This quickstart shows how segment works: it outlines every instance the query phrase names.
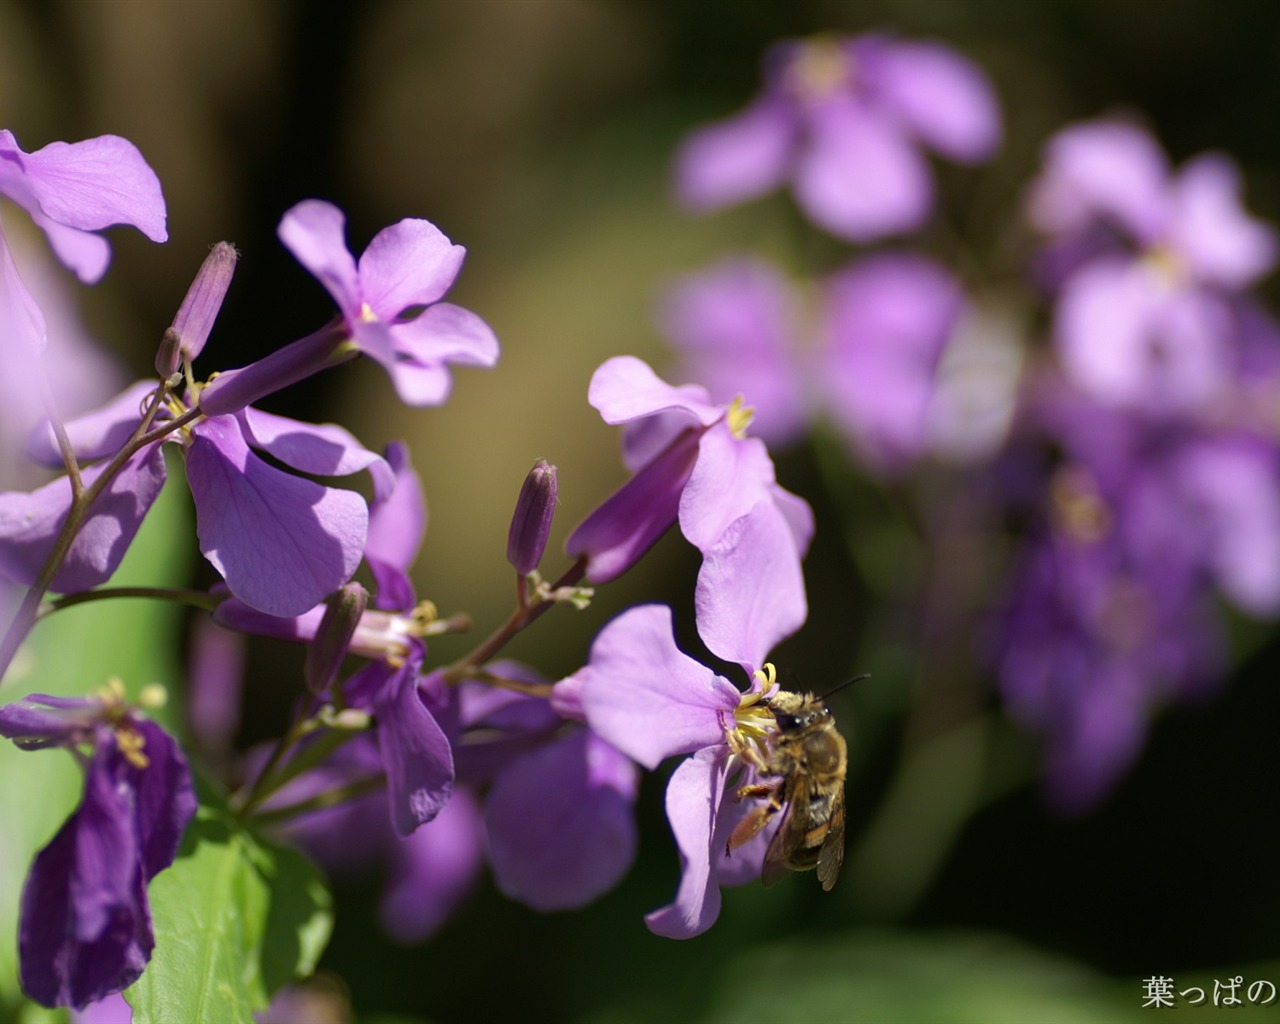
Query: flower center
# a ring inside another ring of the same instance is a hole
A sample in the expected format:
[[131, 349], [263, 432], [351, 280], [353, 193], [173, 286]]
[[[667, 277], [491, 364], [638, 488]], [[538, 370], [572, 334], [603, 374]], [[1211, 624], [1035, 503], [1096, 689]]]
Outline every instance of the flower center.
[[437, 608], [430, 600], [423, 600], [407, 613], [372, 610], [363, 612], [349, 647], [351, 653], [370, 658], [384, 660], [393, 667], [401, 667], [412, 651], [415, 642], [440, 631], [435, 625], [440, 617]]
[[766, 663], [762, 670], [754, 671], [753, 678], [760, 685], [742, 694], [734, 711], [734, 727], [726, 729], [726, 742], [732, 752], [758, 767], [763, 765], [771, 735], [777, 731], [776, 719], [765, 701], [767, 695], [776, 690], [776, 670], [772, 663]]
[[747, 430], [754, 417], [755, 412], [754, 408], [746, 405], [742, 395], [738, 395], [731, 402], [726, 413], [726, 421], [733, 436], [741, 441], [747, 437]]
[[1071, 540], [1084, 544], [1092, 544], [1105, 537], [1111, 526], [1111, 514], [1108, 505], [1098, 492], [1095, 482], [1088, 472], [1078, 467], [1065, 467], [1055, 473], [1050, 483], [1050, 496], [1053, 520], [1059, 529]]
[[803, 44], [787, 69], [786, 82], [789, 89], [799, 100], [818, 101], [837, 93], [852, 77], [853, 63], [846, 49], [836, 39], [819, 37]]

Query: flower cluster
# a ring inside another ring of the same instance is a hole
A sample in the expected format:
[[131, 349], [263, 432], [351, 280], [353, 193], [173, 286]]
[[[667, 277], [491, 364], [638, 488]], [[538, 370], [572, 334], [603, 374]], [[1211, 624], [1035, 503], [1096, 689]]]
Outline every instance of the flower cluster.
[[[165, 445], [180, 457], [196, 514], [196, 544], [219, 579], [207, 593], [148, 591], [211, 611], [219, 652], [192, 667], [191, 730], [227, 791], [224, 812], [240, 823], [294, 841], [335, 870], [383, 861], [389, 871], [383, 923], [401, 940], [423, 939], [459, 907], [486, 861], [500, 890], [540, 911], [583, 906], [617, 884], [635, 858], [638, 769], [658, 762], [631, 744], [609, 702], [629, 699], [639, 666], [684, 662], [672, 685], [709, 674], [674, 649], [667, 608], [641, 607], [602, 632], [586, 669], [555, 685], [532, 667], [497, 658], [508, 641], [560, 603], [585, 609], [593, 590], [625, 573], [673, 525], [702, 553], [693, 601], [699, 632], [713, 653], [755, 672], [772, 646], [801, 626], [808, 610], [801, 564], [814, 530], [808, 503], [779, 485], [765, 444], [747, 434], [752, 414], [741, 398], [719, 404], [699, 385], [672, 386], [632, 356], [607, 359], [592, 378], [588, 397], [607, 423], [624, 425], [626, 480], [569, 534], [567, 567], [553, 583], [541, 576], [559, 485], [557, 468], [540, 460], [520, 491], [506, 544], [519, 598], [510, 618], [459, 660], [433, 664], [430, 638], [469, 627], [466, 615], [444, 617], [417, 593], [410, 575], [426, 530], [426, 498], [405, 444], [371, 452], [340, 425], [304, 423], [257, 409], [259, 399], [361, 354], [383, 365], [404, 402], [427, 407], [449, 397], [451, 364], [493, 366], [498, 342], [479, 316], [444, 300], [465, 254], [427, 220], [407, 219], [378, 232], [358, 260], [346, 249], [343, 213], [330, 203], [308, 199], [283, 215], [279, 239], [331, 294], [339, 310], [332, 322], [246, 366], [198, 376], [239, 256], [227, 242], [214, 246], [156, 349], [155, 372], [89, 412], [64, 420], [52, 402], [27, 439], [26, 457], [61, 475], [32, 489], [0, 492], [0, 578], [26, 591], [0, 646], [0, 670], [7, 668], [36, 622], [66, 606], [113, 597], [110, 583], [166, 481]], [[172, 863], [196, 804], [185, 759], [175, 740], [129, 705], [118, 685], [101, 698], [35, 696], [0, 709], [0, 733], [26, 748], [68, 748], [84, 767], [84, 801], [34, 863], [24, 899], [21, 947], [23, 987], [38, 1002], [82, 1008], [110, 997], [139, 978], [155, 949], [146, 884]], [[44, 226], [59, 255], [89, 281], [105, 270], [105, 243], [90, 231], [122, 221], [163, 240], [163, 205], [154, 176], [131, 145], [109, 138], [22, 155], [8, 134], [0, 186]], [[242, 753], [231, 749], [242, 665], [224, 656], [225, 638], [248, 633], [308, 645], [301, 688], [288, 728], [277, 741]], [[46, 321], [5, 247], [1, 299], [5, 347], [21, 351], [39, 392], [48, 392]], [[720, 759], [712, 801], [728, 799], [726, 765], [743, 750], [732, 709], [759, 703], [759, 683], [744, 696], [720, 679], [720, 710], [697, 726], [701, 755]], [[711, 896], [690, 894], [697, 866], [687, 870], [675, 911], [657, 912], [650, 923], [661, 934], [692, 935], [714, 919]], [[752, 743], [766, 746], [774, 720], [758, 706], [750, 715]], [[672, 809], [685, 858], [694, 821]], [[366, 471], [371, 497], [333, 482]], [[701, 841], [705, 861], [719, 827], [712, 819]], [[679, 714], [663, 715], [666, 729], [687, 732]], [[629, 629], [658, 615], [667, 628]], [[631, 666], [609, 655], [621, 644]]]

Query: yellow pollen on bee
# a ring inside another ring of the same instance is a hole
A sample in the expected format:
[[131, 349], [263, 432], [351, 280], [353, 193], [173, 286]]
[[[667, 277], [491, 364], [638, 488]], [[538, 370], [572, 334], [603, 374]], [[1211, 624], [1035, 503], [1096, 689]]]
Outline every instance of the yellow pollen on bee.
[[755, 412], [754, 408], [746, 405], [742, 395], [737, 395], [731, 403], [726, 413], [726, 421], [734, 437], [740, 440], [745, 439], [747, 430], [754, 417]]

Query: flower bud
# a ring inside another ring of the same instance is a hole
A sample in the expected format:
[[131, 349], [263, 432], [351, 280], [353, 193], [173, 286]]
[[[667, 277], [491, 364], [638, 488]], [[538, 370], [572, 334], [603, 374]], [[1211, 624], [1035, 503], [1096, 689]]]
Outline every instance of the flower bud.
[[360, 584], [352, 582], [347, 584], [329, 597], [323, 617], [312, 642], [308, 648], [304, 666], [304, 677], [310, 691], [318, 695], [326, 692], [334, 681], [367, 605], [368, 593]]
[[557, 468], [540, 458], [526, 478], [517, 501], [508, 536], [507, 559], [521, 576], [527, 575], [537, 568], [546, 546], [554, 514], [557, 494]]
[[194, 279], [170, 327], [163, 336], [155, 361], [156, 371], [166, 380], [181, 368], [183, 359], [194, 360], [203, 348], [227, 293], [238, 257], [235, 247], [227, 242], [220, 242], [213, 247]]

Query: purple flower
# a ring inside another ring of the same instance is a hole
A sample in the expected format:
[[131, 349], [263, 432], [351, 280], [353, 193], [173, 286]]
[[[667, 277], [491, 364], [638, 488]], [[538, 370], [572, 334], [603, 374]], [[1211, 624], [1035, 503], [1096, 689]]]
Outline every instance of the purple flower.
[[188, 766], [175, 742], [155, 724], [136, 716], [123, 705], [118, 688], [100, 698], [78, 699], [34, 695], [0, 709], [0, 734], [27, 748], [93, 745], [85, 766], [85, 790], [81, 804], [35, 860], [23, 892], [19, 928], [19, 951], [22, 985], [27, 994], [45, 1006], [65, 1005], [80, 1008], [128, 986], [142, 974], [154, 944], [145, 884], [173, 861], [185, 828], [196, 808]]
[[667, 789], [667, 811], [681, 854], [682, 876], [675, 902], [648, 915], [645, 921], [656, 934], [685, 939], [708, 929], [719, 914], [721, 884], [739, 884], [759, 876], [773, 825], [750, 841], [726, 853], [727, 837], [752, 806], [735, 798], [736, 787], [755, 781], [750, 752], [774, 726], [773, 715], [760, 704], [762, 672], [755, 675], [756, 685], [745, 693], [680, 651], [674, 644], [670, 609], [659, 604], [634, 607], [609, 623], [595, 639], [587, 666], [556, 687], [570, 689], [570, 702], [579, 705], [589, 726], [612, 746], [651, 770], [669, 756], [693, 752], [673, 773]]
[[635, 475], [576, 527], [565, 544], [569, 555], [587, 558], [586, 578], [598, 583], [613, 579], [632, 565], [678, 519], [683, 535], [704, 554], [695, 595], [699, 633], [715, 655], [758, 667], [768, 650], [802, 624], [807, 613], [801, 562], [812, 535], [813, 521], [809, 505], [777, 484], [772, 462], [762, 441], [744, 436], [749, 414], [737, 401], [726, 408], [712, 403], [704, 388], [692, 384], [676, 388], [659, 379], [645, 363], [631, 356], [607, 360], [593, 375], [588, 399], [608, 423], [625, 423], [624, 460]]
[[498, 344], [490, 328], [476, 315], [456, 305], [440, 301], [458, 274], [466, 250], [450, 242], [430, 221], [408, 218], [379, 232], [356, 263], [344, 241], [344, 216], [336, 206], [319, 200], [307, 200], [292, 207], [280, 222], [279, 237], [296, 258], [321, 281], [338, 305], [354, 346], [379, 362], [391, 376], [400, 398], [411, 405], [434, 405], [445, 401], [452, 385], [446, 363], [490, 367], [498, 360]]
[[154, 242], [167, 241], [165, 204], [158, 179], [134, 145], [119, 136], [106, 135], [75, 143], [54, 142], [30, 154], [21, 151], [11, 131], [0, 130], [0, 193], [25, 209], [46, 235], [58, 258], [88, 284], [101, 278], [110, 260], [109, 244], [95, 232], [115, 224], [133, 225]]
[[703, 382], [715, 403], [727, 405], [737, 396], [748, 396], [756, 414], [752, 421], [752, 431], [770, 446], [792, 444], [806, 429], [806, 397], [802, 388], [803, 369], [793, 351], [796, 314], [789, 284], [773, 265], [755, 258], [741, 257], [725, 261], [681, 280], [666, 296], [660, 315], [661, 328], [683, 357], [682, 370], [687, 378]]
[[[247, 408], [235, 415], [207, 417], [140, 449], [93, 506], [52, 585], [57, 592], [78, 592], [102, 584], [113, 574], [165, 480], [165, 463], [159, 446], [167, 440], [181, 445], [195, 506], [200, 549], [241, 601], [269, 614], [290, 615], [309, 609], [348, 580], [359, 564], [367, 526], [367, 505], [357, 493], [320, 484], [267, 463], [256, 450], [301, 473], [342, 477], [369, 468], [378, 494], [389, 489], [391, 472], [380, 457], [364, 449], [348, 432], [334, 425], [312, 425]], [[0, 571], [18, 583], [30, 584], [49, 554], [73, 499], [69, 480], [64, 476], [32, 493], [0, 493]], [[108, 458], [120, 448], [141, 423], [140, 404], [156, 385], [145, 381], [132, 386], [104, 407], [66, 425], [77, 458], [83, 461]], [[62, 463], [48, 427], [34, 437], [28, 453], [48, 466]], [[190, 408], [176, 399], [157, 419], [159, 423]], [[101, 463], [82, 474], [91, 483], [103, 469]]]
[[939, 363], [958, 326], [965, 302], [959, 286], [943, 268], [923, 258], [905, 255], [883, 255], [866, 259], [834, 275], [826, 285], [825, 346], [819, 382], [832, 415], [853, 447], [872, 468], [891, 475], [901, 473], [933, 447]]
[[990, 86], [978, 68], [946, 47], [928, 42], [904, 42], [880, 34], [849, 38], [824, 37], [779, 43], [765, 56], [765, 92], [740, 115], [699, 130], [686, 140], [676, 158], [677, 193], [686, 205], [697, 210], [713, 210], [765, 194], [789, 180], [800, 208], [814, 223], [849, 241], [864, 242], [920, 227], [930, 213], [933, 197], [931, 174], [919, 147], [926, 147], [965, 164], [989, 159], [1000, 142], [999, 116]]
[[1196, 157], [1174, 175], [1155, 141], [1135, 126], [1103, 121], [1077, 125], [1058, 134], [1047, 145], [1044, 170], [1029, 195], [1028, 214], [1033, 224], [1052, 239], [1045, 263], [1059, 292], [1054, 335], [1065, 370], [1074, 381], [1102, 400], [1164, 414], [1203, 406], [1229, 386], [1234, 357], [1232, 299], [1273, 267], [1276, 257], [1276, 234], [1240, 209], [1240, 179], [1233, 162], [1218, 153]]

